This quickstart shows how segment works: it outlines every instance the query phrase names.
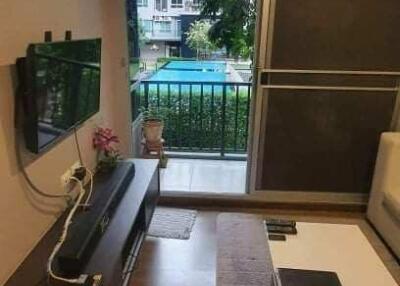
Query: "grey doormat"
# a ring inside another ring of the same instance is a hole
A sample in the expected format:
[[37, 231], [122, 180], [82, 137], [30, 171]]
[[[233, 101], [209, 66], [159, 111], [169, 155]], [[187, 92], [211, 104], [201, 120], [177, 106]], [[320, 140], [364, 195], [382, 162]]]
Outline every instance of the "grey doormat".
[[158, 207], [155, 211], [153, 218], [148, 231], [149, 236], [165, 238], [179, 239], [186, 240], [190, 238], [191, 231], [196, 219], [197, 211], [193, 210], [178, 209], [172, 208]]

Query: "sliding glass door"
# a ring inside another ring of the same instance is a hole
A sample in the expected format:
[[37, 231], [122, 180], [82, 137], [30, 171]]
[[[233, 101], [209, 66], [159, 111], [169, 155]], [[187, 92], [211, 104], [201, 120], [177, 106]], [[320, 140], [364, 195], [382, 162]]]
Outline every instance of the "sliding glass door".
[[260, 44], [258, 97], [255, 109], [255, 134], [253, 148], [253, 170], [252, 189], [262, 191], [344, 193], [367, 194], [369, 191], [380, 134], [396, 127], [398, 82], [400, 74], [400, 39], [398, 31], [400, 24], [400, 1], [358, 0], [290, 0], [264, 0], [263, 21]]

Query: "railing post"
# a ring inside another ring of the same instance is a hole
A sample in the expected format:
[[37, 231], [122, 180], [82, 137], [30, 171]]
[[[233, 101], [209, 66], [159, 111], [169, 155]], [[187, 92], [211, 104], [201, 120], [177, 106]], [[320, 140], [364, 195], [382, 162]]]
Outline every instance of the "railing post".
[[144, 103], [146, 110], [149, 106], [149, 84], [150, 83], [146, 82], [144, 84]]
[[199, 143], [200, 150], [202, 150], [204, 146], [204, 136], [203, 119], [203, 113], [204, 95], [204, 88], [203, 83], [201, 83], [200, 88], [200, 135], [200, 145]]
[[159, 110], [160, 106], [160, 83], [157, 83], [157, 110]]
[[168, 82], [167, 91], [167, 107], [170, 108], [171, 108], [171, 86]]
[[[193, 91], [193, 87], [192, 82], [189, 87], [189, 126], [190, 130], [193, 130], [192, 125], [193, 121], [192, 114], [192, 105]], [[192, 133], [193, 132], [189, 132], [188, 135], [189, 136], [188, 141], [188, 146], [191, 151], [193, 146], [192, 138], [193, 140]]]
[[247, 147], [249, 131], [249, 122], [250, 110], [251, 92], [251, 84], [248, 84], [247, 89], [247, 94], [246, 111], [246, 122], [245, 135], [246, 139], [244, 143], [246, 153], [247, 151]]
[[[132, 118], [131, 117], [132, 123], [135, 120], [138, 114], [138, 110], [139, 106], [137, 103], [137, 101], [136, 96], [137, 98], [136, 90], [133, 88], [131, 88], [130, 93], [131, 100], [131, 104]], [[140, 92], [139, 95], [140, 97]]]
[[235, 118], [234, 135], [234, 151], [236, 152], [238, 148], [237, 149], [238, 141], [238, 128], [239, 104], [239, 93], [240, 85], [238, 84], [235, 85], [236, 89], [236, 94], [235, 111]]
[[[216, 134], [215, 129], [215, 122], [214, 115], [215, 109], [214, 111], [214, 106], [215, 86], [216, 85], [212, 84], [211, 89], [211, 115], [210, 113], [211, 119], [211, 127], [210, 125], [211, 134], [215, 135]], [[214, 145], [213, 147], [214, 142], [210, 142], [211, 150], [214, 147]]]
[[222, 101], [222, 105], [221, 128], [221, 157], [224, 157], [225, 155], [225, 129], [226, 105], [226, 87], [227, 87], [225, 83], [223, 83], [223, 88]]
[[182, 147], [182, 137], [181, 139], [182, 133], [182, 86], [181, 82], [178, 86], [178, 122], [177, 135], [178, 133], [177, 143], [178, 147]]

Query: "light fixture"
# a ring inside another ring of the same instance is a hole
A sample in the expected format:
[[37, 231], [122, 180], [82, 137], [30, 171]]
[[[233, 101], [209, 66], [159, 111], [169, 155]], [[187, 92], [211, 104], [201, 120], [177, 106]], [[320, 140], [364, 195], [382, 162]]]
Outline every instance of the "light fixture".
[[153, 44], [150, 48], [150, 50], [154, 51], [158, 51], [159, 49], [159, 47], [155, 44]]

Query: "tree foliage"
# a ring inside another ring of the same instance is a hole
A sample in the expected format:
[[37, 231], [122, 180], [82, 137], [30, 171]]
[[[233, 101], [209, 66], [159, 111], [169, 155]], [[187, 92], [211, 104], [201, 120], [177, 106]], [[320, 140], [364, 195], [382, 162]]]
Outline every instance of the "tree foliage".
[[212, 42], [219, 48], [225, 47], [229, 56], [238, 57], [250, 58], [253, 52], [256, 14], [256, 0], [201, 0], [201, 14], [203, 18], [207, 18], [212, 20], [213, 24], [209, 31], [209, 35]]
[[212, 51], [215, 50], [215, 46], [209, 37], [209, 33], [211, 26], [210, 22], [205, 20], [195, 21], [195, 22], [191, 23], [189, 30], [186, 34], [187, 36], [186, 43], [191, 49], [196, 50], [197, 59], [202, 54], [206, 56]]

